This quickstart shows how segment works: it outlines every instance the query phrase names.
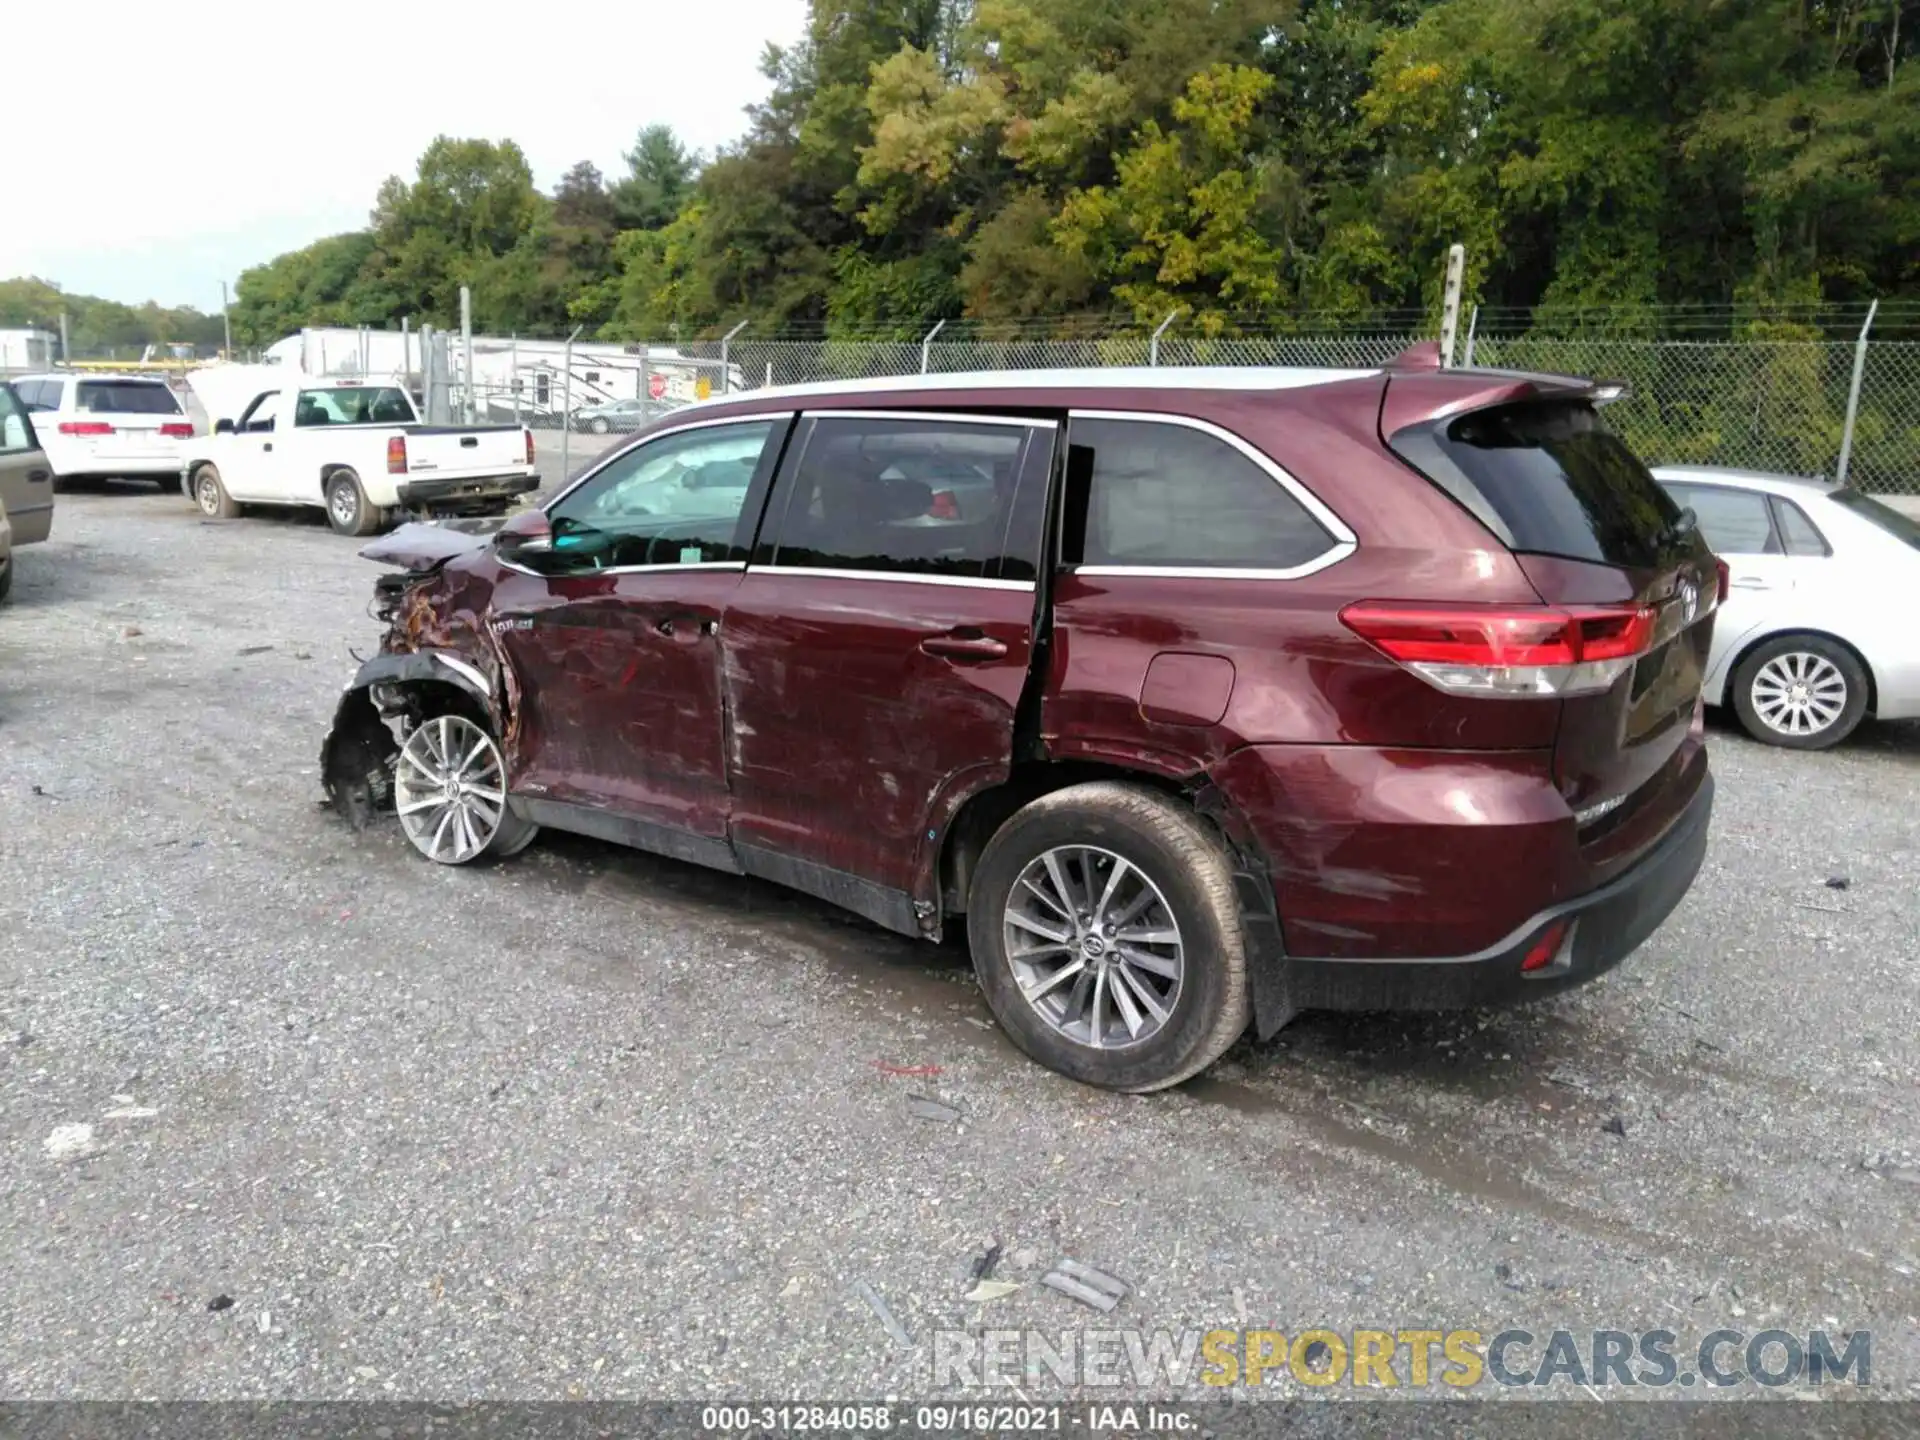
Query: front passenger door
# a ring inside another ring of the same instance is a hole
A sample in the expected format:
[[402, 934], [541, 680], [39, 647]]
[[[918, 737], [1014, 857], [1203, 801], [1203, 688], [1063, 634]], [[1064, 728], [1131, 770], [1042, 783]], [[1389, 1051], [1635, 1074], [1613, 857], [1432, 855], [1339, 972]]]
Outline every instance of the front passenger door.
[[222, 437], [224, 443], [217, 447], [215, 462], [229, 496], [238, 501], [272, 501], [282, 498], [275, 494], [268, 474], [273, 464], [272, 452], [275, 439], [275, 414], [278, 392], [269, 391], [258, 395], [241, 414], [231, 435]]
[[692, 425], [650, 438], [614, 457], [548, 506], [553, 548], [515, 557], [495, 586], [489, 618], [520, 692], [511, 743], [512, 788], [530, 819], [733, 869], [725, 838], [728, 804], [718, 630], [727, 601], [739, 583], [760, 504], [791, 418], [785, 414]]

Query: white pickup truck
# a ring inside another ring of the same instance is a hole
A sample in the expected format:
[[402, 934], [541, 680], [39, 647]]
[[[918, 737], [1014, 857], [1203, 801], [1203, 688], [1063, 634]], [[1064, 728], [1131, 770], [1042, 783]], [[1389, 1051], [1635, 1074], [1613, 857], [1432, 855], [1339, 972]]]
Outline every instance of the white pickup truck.
[[438, 426], [421, 423], [407, 392], [395, 385], [315, 379], [258, 393], [236, 419], [218, 418], [212, 434], [187, 442], [182, 451], [182, 490], [209, 516], [232, 519], [247, 503], [322, 506], [333, 529], [344, 534], [371, 535], [401, 517], [500, 515], [517, 496], [539, 488], [532, 433], [521, 426]]

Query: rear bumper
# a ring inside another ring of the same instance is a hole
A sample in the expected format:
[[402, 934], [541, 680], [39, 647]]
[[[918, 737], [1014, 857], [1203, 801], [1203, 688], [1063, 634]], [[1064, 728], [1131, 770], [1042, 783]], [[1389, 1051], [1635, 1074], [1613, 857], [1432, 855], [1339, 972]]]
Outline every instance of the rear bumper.
[[510, 473], [498, 475], [411, 479], [396, 486], [398, 502], [403, 508], [453, 511], [510, 498], [537, 490], [540, 484], [538, 473]]
[[[1664, 921], [1691, 886], [1705, 855], [1714, 789], [1712, 775], [1706, 775], [1688, 807], [1657, 845], [1611, 882], [1583, 896], [1539, 912], [1491, 947], [1463, 956], [1390, 960], [1289, 958], [1292, 1001], [1296, 1007], [1347, 1010], [1461, 1008], [1535, 998], [1570, 988], [1604, 974], [1644, 942]], [[1531, 973], [1522, 972], [1521, 963], [1538, 940], [1560, 921], [1570, 927], [1551, 964]]]

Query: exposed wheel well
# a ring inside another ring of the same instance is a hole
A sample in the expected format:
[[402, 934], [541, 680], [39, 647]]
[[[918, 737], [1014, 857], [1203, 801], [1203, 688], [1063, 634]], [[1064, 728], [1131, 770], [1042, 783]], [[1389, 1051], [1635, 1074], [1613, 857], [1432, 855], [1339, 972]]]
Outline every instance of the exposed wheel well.
[[357, 471], [350, 465], [335, 463], [323, 464], [320, 471], [319, 490], [320, 501], [324, 504], [327, 499], [327, 491], [334, 477], [344, 472], [353, 475], [358, 480]]
[[964, 803], [946, 830], [940, 861], [941, 909], [946, 916], [964, 914], [975, 866], [993, 835], [1015, 812], [1041, 796], [1069, 786], [1099, 780], [1121, 780], [1174, 797], [1217, 825], [1217, 821], [1196, 798], [1205, 778], [1189, 786], [1161, 775], [1101, 763], [1074, 761], [1020, 763], [1006, 782], [975, 794]]
[[1734, 685], [1740, 669], [1759, 647], [1776, 641], [1804, 637], [1822, 640], [1848, 653], [1860, 666], [1867, 679], [1867, 709], [1869, 713], [1877, 711], [1877, 682], [1871, 665], [1856, 647], [1837, 635], [1818, 629], [1801, 627], [1767, 633], [1751, 640], [1734, 656], [1727, 668], [1724, 701], [1730, 707], [1734, 702]]

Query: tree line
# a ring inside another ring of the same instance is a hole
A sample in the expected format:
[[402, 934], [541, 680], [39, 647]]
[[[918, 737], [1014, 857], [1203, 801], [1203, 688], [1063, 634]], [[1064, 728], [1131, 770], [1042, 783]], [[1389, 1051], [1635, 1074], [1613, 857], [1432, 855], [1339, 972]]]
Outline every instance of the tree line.
[[1713, 307], [1759, 325], [1798, 307], [1920, 295], [1920, 0], [814, 0], [799, 43], [765, 52], [769, 91], [738, 140], [709, 157], [691, 156], [664, 125], [643, 130], [614, 178], [583, 161], [545, 195], [511, 140], [436, 139], [412, 177], [385, 182], [365, 230], [328, 238], [244, 273], [236, 290], [235, 340], [263, 344], [305, 324], [455, 323], [463, 283], [485, 331], [691, 339], [749, 317], [757, 332], [917, 336], [940, 318], [1079, 330], [1150, 325], [1180, 308], [1184, 333], [1230, 334], [1259, 318], [1357, 322], [1435, 306], [1448, 244], [1467, 246], [1469, 300], [1523, 309], [1542, 324], [1653, 307]]

